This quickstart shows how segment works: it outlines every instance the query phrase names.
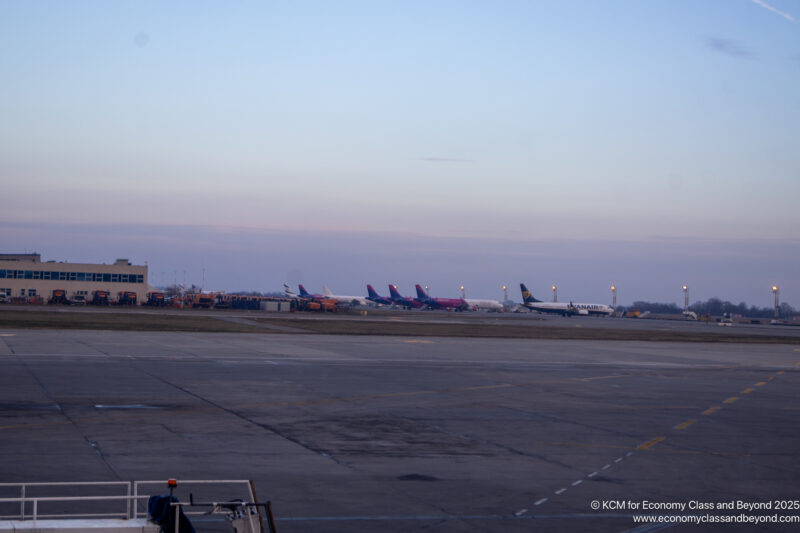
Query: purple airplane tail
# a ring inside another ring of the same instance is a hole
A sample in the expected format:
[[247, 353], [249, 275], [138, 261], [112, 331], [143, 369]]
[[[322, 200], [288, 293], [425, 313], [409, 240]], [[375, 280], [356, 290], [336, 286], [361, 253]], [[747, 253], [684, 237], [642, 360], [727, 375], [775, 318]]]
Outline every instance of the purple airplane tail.
[[415, 285], [418, 299], [422, 300], [426, 300], [430, 298], [429, 296], [422, 287], [418, 284]]
[[374, 289], [370, 284], [367, 284], [367, 288], [369, 297], [372, 298], [378, 298], [380, 297]]

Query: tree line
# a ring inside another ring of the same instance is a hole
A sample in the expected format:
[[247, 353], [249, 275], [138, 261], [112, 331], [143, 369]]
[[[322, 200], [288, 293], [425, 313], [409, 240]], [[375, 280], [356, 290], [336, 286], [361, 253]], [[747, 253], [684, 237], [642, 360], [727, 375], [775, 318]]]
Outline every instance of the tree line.
[[[758, 318], [774, 318], [774, 307], [766, 307], [748, 306], [746, 302], [736, 304], [713, 297], [708, 300], [695, 302], [689, 306], [689, 310], [701, 315], [721, 316], [727, 314]], [[636, 301], [625, 309], [638, 309], [642, 311], [648, 311], [654, 314], [679, 314], [683, 313], [683, 308], [674, 303], [664, 303]], [[798, 314], [798, 311], [786, 302], [782, 302], [779, 307], [779, 314], [781, 318], [790, 318]]]

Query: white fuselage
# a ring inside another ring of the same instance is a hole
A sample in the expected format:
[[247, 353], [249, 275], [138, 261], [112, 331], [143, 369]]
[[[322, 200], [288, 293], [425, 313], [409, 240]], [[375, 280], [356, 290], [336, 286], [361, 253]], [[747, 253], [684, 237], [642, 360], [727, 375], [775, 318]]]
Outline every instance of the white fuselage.
[[322, 293], [325, 298], [334, 299], [341, 304], [349, 304], [357, 302], [357, 305], [376, 305], [365, 297], [361, 296], [337, 295], [333, 294], [327, 286], [323, 284], [323, 289]]
[[586, 315], [596, 315], [609, 316], [614, 313], [614, 309], [607, 305], [602, 304], [584, 303], [550, 302], [527, 302], [522, 305], [530, 309], [543, 313]]
[[469, 310], [479, 310], [500, 311], [503, 309], [503, 305], [498, 301], [494, 300], [472, 299], [464, 299], [467, 305]]

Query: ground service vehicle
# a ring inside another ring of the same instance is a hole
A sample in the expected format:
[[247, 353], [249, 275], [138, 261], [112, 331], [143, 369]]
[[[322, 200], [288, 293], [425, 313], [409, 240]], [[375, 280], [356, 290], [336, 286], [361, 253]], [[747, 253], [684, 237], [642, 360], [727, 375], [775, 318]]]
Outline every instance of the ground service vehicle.
[[147, 294], [147, 300], [144, 304], [148, 306], [158, 307], [162, 307], [166, 305], [165, 297], [164, 293], [156, 291], [152, 291]]
[[55, 289], [52, 291], [52, 295], [48, 302], [50, 304], [59, 304], [68, 305], [71, 303], [67, 298], [66, 294], [66, 290], [60, 289]]
[[93, 292], [93, 296], [91, 301], [86, 302], [92, 305], [109, 306], [109, 291], [101, 290], [97, 290]]
[[132, 291], [120, 291], [118, 294], [117, 305], [121, 305], [134, 306], [137, 304], [137, 294]]
[[192, 293], [187, 295], [186, 294], [187, 303], [190, 307], [195, 308], [211, 308], [214, 303], [214, 293]]

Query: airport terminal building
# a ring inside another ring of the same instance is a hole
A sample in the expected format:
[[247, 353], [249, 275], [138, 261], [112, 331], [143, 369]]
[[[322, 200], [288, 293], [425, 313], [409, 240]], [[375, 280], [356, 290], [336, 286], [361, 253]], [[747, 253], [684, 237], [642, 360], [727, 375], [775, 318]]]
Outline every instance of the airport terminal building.
[[116, 301], [122, 292], [135, 292], [138, 303], [145, 302], [148, 288], [147, 280], [148, 276], [147, 265], [133, 265], [126, 259], [118, 259], [112, 264], [69, 263], [52, 261], [42, 262], [40, 254], [0, 254], [0, 298], [4, 301], [38, 303], [47, 302], [53, 297], [54, 291], [64, 291], [65, 297], [71, 301], [91, 301], [96, 291], [106, 291], [110, 301]]

